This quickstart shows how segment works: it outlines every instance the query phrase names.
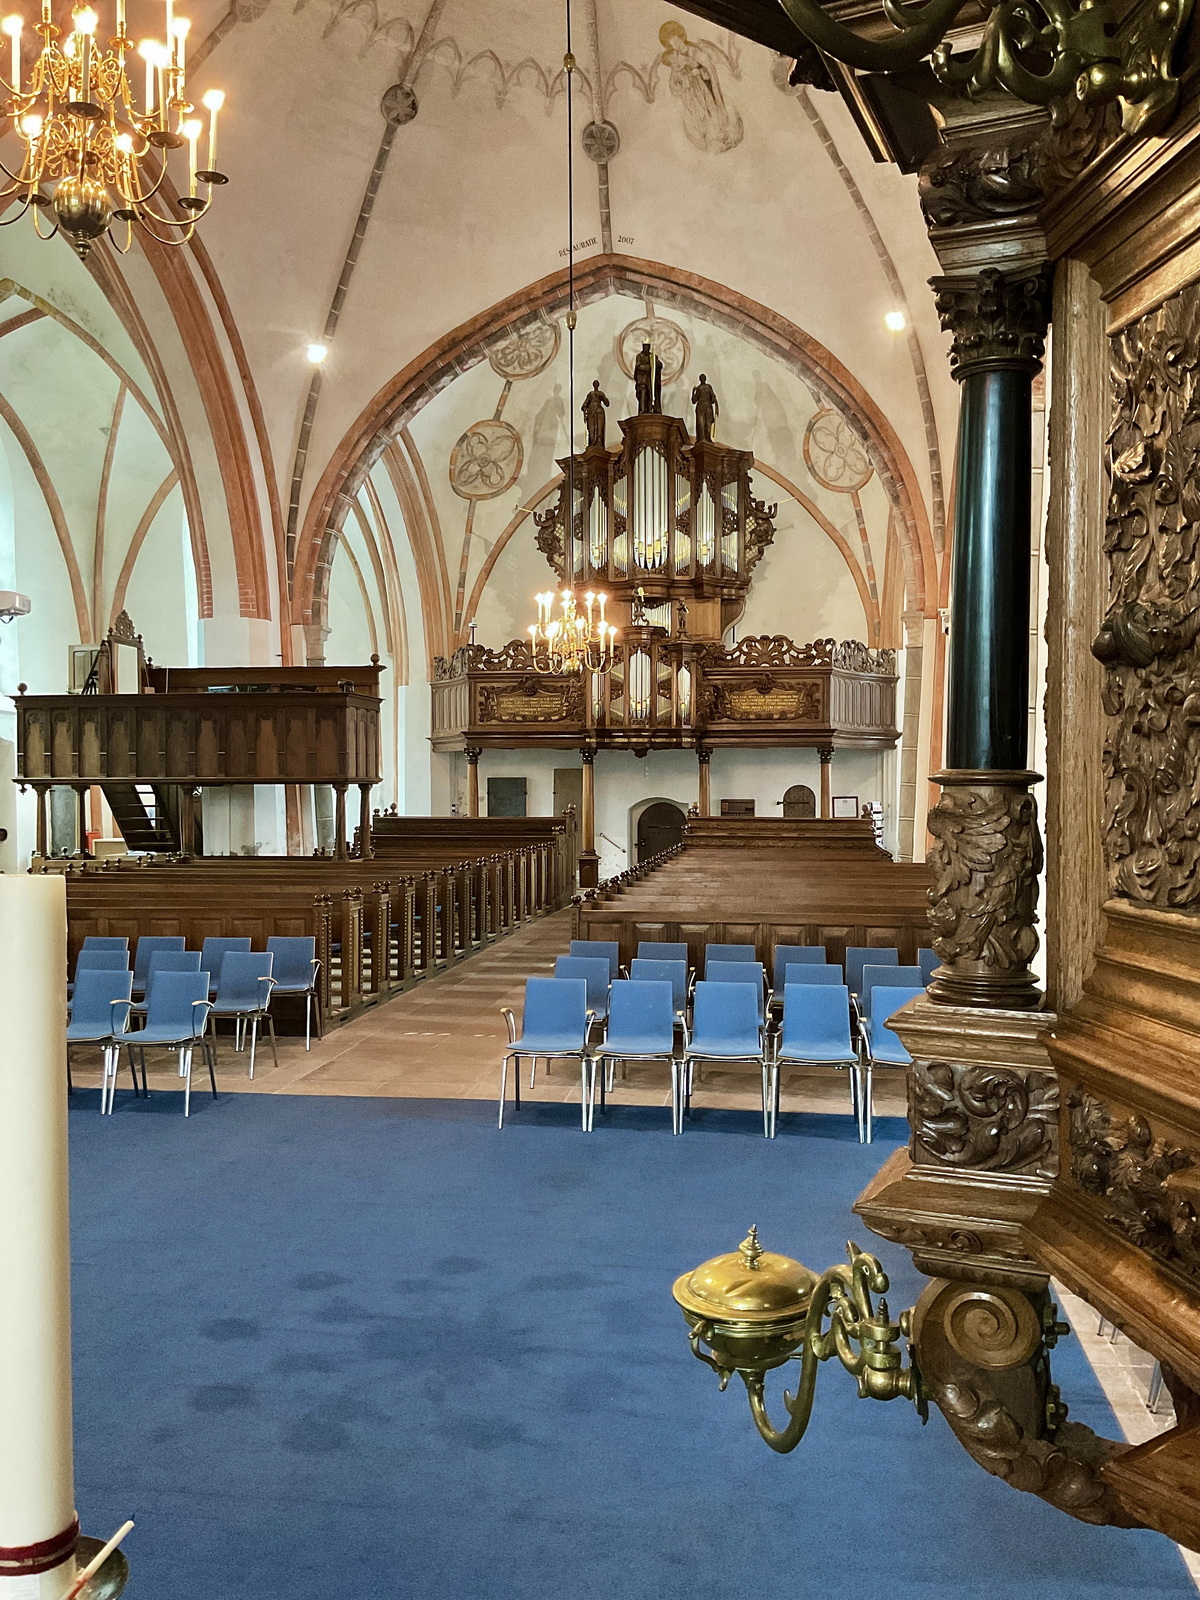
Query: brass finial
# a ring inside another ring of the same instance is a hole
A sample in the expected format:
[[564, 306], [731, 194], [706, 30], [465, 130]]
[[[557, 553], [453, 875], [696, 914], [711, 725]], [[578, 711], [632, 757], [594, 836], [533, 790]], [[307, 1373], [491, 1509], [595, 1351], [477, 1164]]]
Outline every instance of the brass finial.
[[765, 1252], [760, 1245], [756, 1225], [751, 1225], [747, 1235], [738, 1248], [743, 1261], [746, 1267], [751, 1270], [757, 1270], [759, 1260]]

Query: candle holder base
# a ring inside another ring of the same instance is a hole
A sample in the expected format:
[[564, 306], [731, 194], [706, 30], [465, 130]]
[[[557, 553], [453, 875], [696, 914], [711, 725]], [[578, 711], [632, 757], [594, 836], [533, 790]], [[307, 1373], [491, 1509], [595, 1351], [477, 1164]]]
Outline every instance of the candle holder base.
[[[79, 1592], [78, 1600], [115, 1600], [125, 1589], [129, 1576], [129, 1564], [124, 1552], [118, 1548], [108, 1557], [100, 1568], [86, 1583]], [[76, 1569], [81, 1571], [102, 1549], [105, 1541], [81, 1535], [77, 1540], [75, 1553]]]

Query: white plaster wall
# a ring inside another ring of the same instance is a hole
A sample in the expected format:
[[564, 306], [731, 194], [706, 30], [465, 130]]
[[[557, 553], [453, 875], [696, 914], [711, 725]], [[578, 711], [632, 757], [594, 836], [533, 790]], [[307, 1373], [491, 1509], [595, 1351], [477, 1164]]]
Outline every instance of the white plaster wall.
[[[672, 800], [686, 811], [698, 796], [698, 765], [693, 751], [654, 751], [642, 759], [624, 751], [599, 751], [595, 761], [596, 829], [601, 875], [607, 877], [622, 870], [635, 859], [636, 816], [650, 800]], [[815, 750], [717, 750], [711, 762], [712, 811], [719, 816], [721, 798], [754, 799], [756, 817], [782, 817], [782, 793], [793, 784], [804, 783], [820, 796], [819, 758]], [[554, 769], [580, 766], [578, 753], [571, 750], [484, 751], [479, 764], [481, 809], [485, 809], [488, 777], [526, 777], [527, 809], [529, 815], [552, 815]], [[833, 763], [833, 794], [855, 794], [861, 803], [878, 799], [894, 832], [896, 797], [887, 756], [873, 751], [838, 751]], [[466, 783], [465, 762], [457, 758], [452, 797], [465, 813]]]

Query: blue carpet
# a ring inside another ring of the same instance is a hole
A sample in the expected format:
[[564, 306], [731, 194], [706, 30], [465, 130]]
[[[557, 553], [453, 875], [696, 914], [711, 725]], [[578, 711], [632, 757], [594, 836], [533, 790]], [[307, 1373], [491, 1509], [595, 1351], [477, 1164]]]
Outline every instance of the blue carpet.
[[[754, 1220], [766, 1243], [824, 1268], [863, 1230], [849, 1205], [905, 1130], [891, 1120], [872, 1149], [856, 1145], [848, 1118], [787, 1117], [770, 1145], [750, 1114], [701, 1112], [684, 1138], [671, 1138], [667, 1111], [617, 1110], [587, 1139], [569, 1107], [536, 1106], [499, 1134], [487, 1103], [230, 1095], [184, 1121], [178, 1096], [120, 1097], [116, 1117], [100, 1119], [94, 1095], [75, 1095], [72, 1120], [78, 1507], [86, 1530], [101, 1537], [132, 1513], [130, 1600], [753, 1600], [845, 1600], [876, 1592], [895, 1600], [1058, 1600], [1195, 1596], [1177, 1552], [1158, 1535], [1087, 1528], [987, 1476], [967, 1458], [937, 1415], [923, 1431], [911, 1406], [857, 1401], [848, 1374], [826, 1367], [809, 1436], [792, 1457], [777, 1457], [756, 1438], [740, 1384], [719, 1395], [714, 1376], [691, 1357], [670, 1289], [675, 1274], [738, 1242]], [[1114, 1423], [1081, 1353], [1064, 1340], [1055, 1369], [1075, 1416], [1111, 1433]], [[883, 1247], [899, 1308], [921, 1287], [904, 1251]]]

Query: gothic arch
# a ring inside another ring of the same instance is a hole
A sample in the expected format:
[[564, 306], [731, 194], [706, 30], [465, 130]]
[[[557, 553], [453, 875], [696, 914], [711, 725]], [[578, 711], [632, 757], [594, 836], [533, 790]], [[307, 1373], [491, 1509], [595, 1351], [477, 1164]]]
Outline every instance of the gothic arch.
[[[902, 550], [909, 607], [928, 615], [937, 603], [937, 564], [925, 502], [913, 466], [892, 425], [860, 383], [824, 346], [791, 321], [721, 284], [675, 267], [608, 253], [575, 268], [576, 301], [584, 304], [618, 293], [672, 305], [751, 340], [792, 369], [839, 410], [860, 437], [893, 505]], [[566, 311], [568, 289], [567, 268], [560, 269], [458, 327], [418, 356], [382, 388], [348, 430], [326, 466], [311, 498], [297, 545], [293, 582], [293, 623], [320, 624], [325, 612], [329, 569], [338, 532], [365, 477], [401, 429], [444, 386], [446, 372], [463, 371], [484, 359], [493, 342], [533, 319]], [[422, 605], [435, 610], [437, 598], [422, 593]]]

